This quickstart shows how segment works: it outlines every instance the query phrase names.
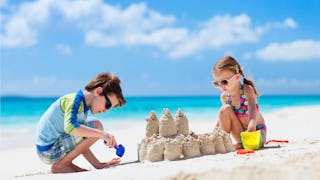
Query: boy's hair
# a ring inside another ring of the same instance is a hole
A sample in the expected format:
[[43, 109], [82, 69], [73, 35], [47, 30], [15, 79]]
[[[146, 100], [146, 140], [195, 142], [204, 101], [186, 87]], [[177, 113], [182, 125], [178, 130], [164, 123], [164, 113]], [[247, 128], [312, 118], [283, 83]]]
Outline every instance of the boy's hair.
[[114, 74], [110, 73], [100, 73], [89, 82], [85, 87], [86, 91], [90, 91], [98, 87], [102, 87], [104, 95], [106, 95], [110, 93], [114, 93], [117, 97], [119, 102], [119, 106], [126, 104], [126, 100], [124, 99], [120, 85], [120, 81], [119, 77]]
[[259, 96], [259, 94], [257, 90], [255, 85], [254, 85], [253, 81], [246, 78], [245, 77], [240, 65], [232, 56], [226, 56], [217, 61], [216, 64], [214, 66], [212, 71], [215, 72], [223, 71], [226, 70], [236, 74], [239, 73], [243, 76], [243, 80], [244, 84], [246, 84], [252, 86], [256, 95]]

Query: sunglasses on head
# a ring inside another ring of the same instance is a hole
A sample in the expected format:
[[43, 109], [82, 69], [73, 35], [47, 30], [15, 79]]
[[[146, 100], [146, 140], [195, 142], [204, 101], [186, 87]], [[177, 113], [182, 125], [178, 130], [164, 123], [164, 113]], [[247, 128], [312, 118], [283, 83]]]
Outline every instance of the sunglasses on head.
[[212, 81], [212, 83], [215, 87], [224, 86], [225, 86], [229, 84], [229, 80], [230, 82], [236, 74], [235, 74], [230, 77], [230, 78], [219, 81]]

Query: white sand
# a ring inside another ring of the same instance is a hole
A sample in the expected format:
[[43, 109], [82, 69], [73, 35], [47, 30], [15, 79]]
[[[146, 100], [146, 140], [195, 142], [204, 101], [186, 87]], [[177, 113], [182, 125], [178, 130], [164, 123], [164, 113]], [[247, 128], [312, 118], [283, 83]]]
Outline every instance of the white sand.
[[[164, 161], [153, 163], [142, 163], [136, 162], [137, 158], [137, 144], [145, 135], [145, 120], [143, 119], [139, 122], [132, 122], [126, 121], [115, 124], [111, 123], [105, 125], [106, 130], [110, 130], [116, 137], [118, 142], [122, 144], [126, 147], [126, 152], [120, 165], [99, 170], [93, 169], [87, 161], [82, 157], [77, 158], [74, 163], [82, 167], [90, 169], [88, 172], [67, 174], [50, 174], [50, 166], [43, 164], [37, 157], [33, 139], [34, 133], [29, 131], [16, 134], [1, 132], [1, 151], [0, 155], [1, 163], [1, 179], [90, 179], [174, 179], [270, 179], [274, 177], [278, 179], [320, 179], [320, 106], [309, 106], [307, 107], [300, 107], [281, 109], [268, 114], [264, 114], [268, 129], [268, 135], [267, 139], [285, 139], [289, 140], [289, 144], [280, 144], [281, 148], [270, 148], [257, 151], [253, 154], [249, 155], [238, 155], [234, 152], [223, 154], [204, 156], [185, 160], [173, 161]], [[199, 133], [203, 133], [211, 131], [215, 124], [216, 119], [210, 120], [195, 120], [188, 117], [190, 130]], [[91, 148], [101, 161], [105, 161], [115, 157], [114, 149], [109, 149], [104, 146], [101, 141], [99, 141]], [[17, 144], [5, 147], [10, 141]], [[277, 145], [277, 142], [269, 145]]]

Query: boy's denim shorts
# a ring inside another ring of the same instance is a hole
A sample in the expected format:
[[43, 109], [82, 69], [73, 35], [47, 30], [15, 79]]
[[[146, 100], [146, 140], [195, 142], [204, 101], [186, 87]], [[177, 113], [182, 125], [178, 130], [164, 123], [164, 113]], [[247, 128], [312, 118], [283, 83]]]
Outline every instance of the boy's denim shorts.
[[[37, 151], [38, 155], [41, 160], [42, 161], [47, 164], [52, 164], [57, 162], [63, 158], [66, 154], [75, 148], [75, 146], [79, 144], [85, 137], [69, 135], [70, 134], [66, 134], [64, 135], [59, 137], [53, 145], [48, 151]], [[94, 122], [96, 121], [89, 121], [84, 124], [84, 125], [94, 128]]]

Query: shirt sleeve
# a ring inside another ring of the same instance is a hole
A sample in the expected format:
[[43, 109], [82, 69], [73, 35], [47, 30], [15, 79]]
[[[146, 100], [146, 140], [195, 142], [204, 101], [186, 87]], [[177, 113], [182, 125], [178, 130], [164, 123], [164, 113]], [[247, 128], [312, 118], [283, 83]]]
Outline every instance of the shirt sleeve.
[[81, 99], [77, 95], [75, 96], [67, 96], [62, 99], [61, 103], [61, 107], [64, 113], [64, 131], [68, 134], [73, 134], [76, 129], [79, 128], [80, 124], [77, 120], [77, 114], [83, 109], [81, 101]]

